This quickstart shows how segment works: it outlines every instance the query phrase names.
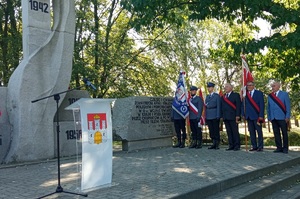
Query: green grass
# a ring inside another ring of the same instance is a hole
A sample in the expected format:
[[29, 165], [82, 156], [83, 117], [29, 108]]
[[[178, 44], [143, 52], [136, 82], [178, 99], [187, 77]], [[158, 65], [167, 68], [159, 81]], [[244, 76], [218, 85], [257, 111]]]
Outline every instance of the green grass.
[[[292, 127], [292, 129], [288, 132], [289, 142], [289, 146], [300, 146], [300, 128], [298, 127]], [[273, 132], [271, 127], [271, 132], [269, 132], [268, 128], [263, 128], [264, 146], [275, 146], [275, 141]], [[245, 145], [245, 132], [244, 128], [240, 128], [239, 132], [240, 132], [241, 145]], [[223, 144], [228, 144], [227, 140], [227, 136], [226, 131], [222, 131], [224, 132], [221, 132], [221, 138], [222, 138], [224, 142]], [[249, 132], [247, 130], [247, 141], [248, 145], [251, 145]]]

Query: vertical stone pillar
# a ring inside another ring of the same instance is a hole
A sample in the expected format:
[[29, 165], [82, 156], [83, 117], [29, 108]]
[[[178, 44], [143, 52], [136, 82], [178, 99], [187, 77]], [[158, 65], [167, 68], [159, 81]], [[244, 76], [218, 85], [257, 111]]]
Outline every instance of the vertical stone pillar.
[[23, 38], [23, 50], [24, 58], [26, 58], [40, 47], [46, 41], [49, 36], [51, 32], [51, 11], [50, 0], [22, 0], [22, 16]]
[[[48, 96], [67, 90], [70, 82], [72, 69], [72, 58], [74, 46], [75, 24], [75, 9], [74, 0], [52, 0], [53, 10], [53, 23], [51, 20], [50, 0], [22, 0], [23, 28], [23, 44], [24, 58], [12, 75], [9, 81], [7, 97], [7, 109], [10, 123], [12, 127], [9, 152], [4, 159], [4, 162], [21, 161], [29, 161], [54, 157], [54, 145], [55, 139], [53, 131], [53, 121], [56, 110], [56, 102], [52, 97], [35, 103], [31, 103], [33, 100]], [[65, 95], [61, 95], [60, 104]]]

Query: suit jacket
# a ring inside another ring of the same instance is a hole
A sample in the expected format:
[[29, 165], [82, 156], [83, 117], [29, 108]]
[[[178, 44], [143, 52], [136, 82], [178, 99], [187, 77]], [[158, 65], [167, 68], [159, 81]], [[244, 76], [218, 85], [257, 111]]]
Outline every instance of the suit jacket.
[[267, 110], [268, 120], [270, 120], [270, 121], [274, 119], [281, 120], [285, 120], [286, 118], [290, 118], [291, 115], [290, 100], [287, 92], [283, 91], [280, 90], [277, 97], [280, 99], [285, 106], [286, 108], [286, 115], [279, 106], [274, 102], [270, 96], [268, 96], [268, 106]]
[[[252, 98], [259, 108], [259, 113], [257, 113], [256, 109], [251, 105], [250, 100], [246, 96], [242, 104], [242, 115], [245, 116], [246, 119], [255, 120], [257, 120], [259, 116], [260, 117], [264, 118], [264, 112], [265, 106], [263, 94], [261, 91], [257, 90], [252, 90], [254, 91], [252, 97]], [[245, 110], [244, 112], [244, 108], [245, 106]]]
[[229, 104], [225, 102], [224, 97], [225, 99], [225, 94], [222, 98], [221, 103], [221, 116], [223, 119], [224, 120], [236, 120], [236, 117], [241, 115], [241, 101], [239, 93], [231, 92], [228, 99], [236, 106], [236, 109], [232, 108]]
[[210, 97], [210, 95], [207, 95], [205, 101], [206, 109], [205, 113], [206, 119], [219, 119], [221, 114], [221, 99], [218, 93], [212, 93]]
[[189, 118], [192, 119], [196, 119], [200, 120], [202, 114], [203, 108], [203, 104], [204, 106], [203, 100], [198, 96], [194, 96], [191, 100], [191, 102], [196, 108], [197, 106], [198, 112], [197, 116], [191, 109], [190, 107], [189, 109]]

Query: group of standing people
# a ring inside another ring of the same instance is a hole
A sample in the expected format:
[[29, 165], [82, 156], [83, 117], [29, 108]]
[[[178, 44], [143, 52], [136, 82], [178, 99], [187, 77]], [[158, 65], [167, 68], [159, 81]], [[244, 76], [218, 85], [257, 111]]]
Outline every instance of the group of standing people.
[[[189, 148], [202, 148], [202, 128], [199, 127], [199, 123], [204, 109], [206, 122], [209, 132], [210, 137], [212, 141], [212, 145], [207, 149], [219, 149], [220, 139], [220, 119], [223, 119], [228, 137], [228, 145], [227, 151], [236, 151], [240, 150], [240, 138], [238, 125], [242, 119], [246, 120], [251, 141], [251, 147], [250, 151], [255, 151], [262, 152], [264, 147], [262, 125], [265, 121], [264, 117], [265, 113], [265, 107], [264, 94], [260, 91], [256, 89], [253, 80], [246, 83], [246, 91], [242, 99], [239, 93], [233, 91], [233, 86], [229, 83], [224, 85], [225, 94], [221, 96], [217, 93], [214, 92], [215, 83], [209, 82], [207, 84], [208, 93], [204, 101], [200, 97], [196, 95], [198, 88], [192, 85], [190, 89], [191, 97], [189, 100], [189, 119], [191, 131], [192, 141]], [[275, 153], [288, 153], [288, 123], [291, 115], [290, 104], [290, 100], [287, 92], [280, 90], [280, 82], [274, 82], [271, 84], [272, 92], [268, 95], [267, 110], [267, 118], [272, 124], [276, 147]], [[186, 139], [186, 123], [184, 118], [173, 109], [171, 117], [174, 123], [178, 143], [172, 147], [184, 148]]]

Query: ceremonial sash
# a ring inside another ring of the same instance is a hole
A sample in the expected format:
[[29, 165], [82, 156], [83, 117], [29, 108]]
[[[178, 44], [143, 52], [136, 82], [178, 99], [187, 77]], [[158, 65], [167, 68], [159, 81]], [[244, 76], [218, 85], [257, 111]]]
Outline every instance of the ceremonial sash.
[[249, 101], [251, 105], [255, 110], [259, 115], [260, 110], [259, 106], [258, 106], [250, 95], [248, 91], [247, 94], [246, 94]]
[[281, 101], [273, 92], [269, 94], [270, 98], [277, 104], [284, 113], [285, 115], [286, 113], [286, 108], [282, 101]]
[[191, 102], [192, 100], [192, 98], [191, 98], [187, 101], [189, 101], [190, 110], [195, 114], [198, 115], [198, 110], [196, 106]]
[[227, 98], [224, 96], [223, 97], [224, 101], [235, 110], [236, 110], [236, 106]]

